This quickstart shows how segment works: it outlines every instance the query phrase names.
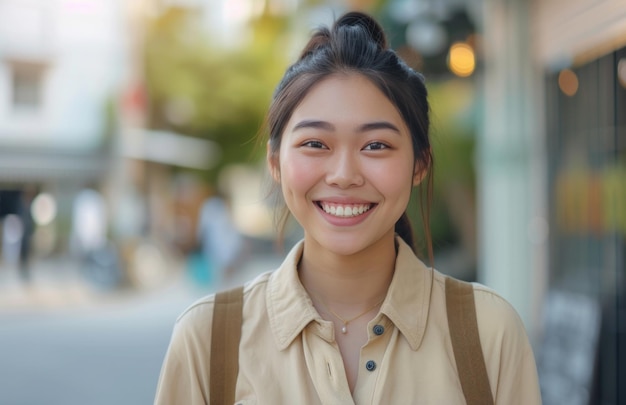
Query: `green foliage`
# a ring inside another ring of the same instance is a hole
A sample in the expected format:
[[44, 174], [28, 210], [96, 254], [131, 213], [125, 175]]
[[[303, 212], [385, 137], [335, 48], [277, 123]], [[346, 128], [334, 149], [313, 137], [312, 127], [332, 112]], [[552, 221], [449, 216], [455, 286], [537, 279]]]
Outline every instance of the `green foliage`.
[[213, 181], [221, 168], [229, 164], [258, 158], [264, 151], [257, 150], [255, 138], [261, 126], [273, 89], [285, 67], [284, 56], [278, 48], [280, 36], [284, 33], [285, 22], [279, 18], [263, 17], [252, 23], [251, 30], [253, 39], [249, 45], [233, 49], [224, 49], [212, 43], [198, 17], [188, 10], [172, 8], [153, 22], [147, 34], [145, 45], [145, 72], [149, 97], [149, 127], [153, 129], [168, 129], [182, 134], [213, 140], [221, 147], [222, 154], [218, 165], [209, 172], [201, 174]]
[[[459, 243], [459, 224], [455, 224], [450, 211], [452, 205], [450, 200], [452, 188], [461, 188], [473, 196], [475, 188], [475, 166], [474, 168], [476, 95], [472, 82], [465, 80], [447, 80], [440, 82], [432, 82], [428, 84], [429, 97], [431, 108], [431, 142], [434, 158], [434, 177], [432, 203], [430, 207], [430, 228], [435, 251]], [[424, 226], [419, 210], [413, 209], [409, 214], [420, 242], [424, 239]], [[426, 190], [415, 189], [412, 196], [413, 208], [426, 202]], [[475, 215], [473, 202], [468, 201], [465, 215]], [[423, 257], [426, 257], [425, 244], [421, 243], [420, 248]]]

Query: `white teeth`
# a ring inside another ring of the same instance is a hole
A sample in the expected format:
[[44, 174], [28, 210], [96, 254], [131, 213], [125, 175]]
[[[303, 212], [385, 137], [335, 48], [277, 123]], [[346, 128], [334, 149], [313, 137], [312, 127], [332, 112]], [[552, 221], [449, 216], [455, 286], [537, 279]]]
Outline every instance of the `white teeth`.
[[348, 217], [353, 217], [362, 214], [370, 209], [372, 205], [370, 204], [364, 204], [342, 205], [331, 205], [322, 201], [321, 205], [324, 211], [329, 214], [334, 216], [347, 218]]

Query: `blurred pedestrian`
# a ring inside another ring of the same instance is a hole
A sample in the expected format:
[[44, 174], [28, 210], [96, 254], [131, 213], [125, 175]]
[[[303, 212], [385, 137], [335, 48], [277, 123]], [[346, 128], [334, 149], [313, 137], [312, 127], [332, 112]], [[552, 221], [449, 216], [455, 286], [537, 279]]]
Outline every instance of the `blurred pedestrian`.
[[111, 289], [119, 286], [123, 280], [121, 262], [117, 248], [108, 238], [108, 213], [106, 203], [102, 194], [94, 188], [84, 188], [78, 192], [74, 200], [72, 210], [72, 223], [70, 245], [73, 252], [81, 262], [81, 269], [85, 277], [98, 288]]
[[107, 242], [107, 213], [106, 204], [103, 196], [97, 190], [90, 188], [84, 188], [77, 193], [73, 203], [72, 218], [71, 241], [72, 250], [79, 256], [84, 257], [104, 248]]
[[0, 234], [2, 261], [6, 264], [19, 266], [21, 244], [24, 231], [23, 221], [20, 216], [22, 200], [21, 190], [17, 189], [5, 189], [0, 191], [0, 220], [1, 230]]
[[21, 191], [18, 210], [18, 215], [22, 223], [22, 235], [19, 254], [19, 270], [22, 281], [29, 282], [31, 278], [31, 262], [32, 238], [35, 231], [35, 223], [32, 214], [32, 203], [38, 193], [37, 187], [28, 185]]
[[231, 211], [225, 198], [216, 192], [204, 201], [201, 208], [197, 230], [197, 237], [200, 244], [204, 262], [207, 266], [206, 271], [211, 271], [210, 279], [219, 285], [232, 276], [243, 251], [242, 236], [235, 225], [233, 220]]
[[[339, 18], [331, 29], [322, 28], [315, 32], [296, 63], [289, 68], [276, 90], [268, 113], [268, 165], [273, 178], [280, 186], [287, 208], [304, 229], [304, 240], [297, 244], [277, 270], [260, 276], [243, 289], [242, 310], [236, 308], [240, 290], [201, 299], [179, 316], [161, 373], [155, 403], [160, 404], [202, 404], [226, 398], [223, 403], [298, 404], [465, 404], [537, 404], [541, 402], [534, 356], [520, 317], [504, 299], [483, 285], [459, 282], [423, 264], [414, 254], [414, 239], [407, 214], [412, 188], [422, 183], [428, 197], [432, 184], [432, 151], [429, 136], [429, 109], [423, 76], [407, 66], [388, 46], [384, 31], [374, 19], [362, 13], [349, 13]], [[242, 311], [241, 339], [236, 341], [227, 321]], [[422, 207], [425, 221], [430, 203], [427, 196]], [[433, 262], [431, 241], [426, 228], [429, 258]]]

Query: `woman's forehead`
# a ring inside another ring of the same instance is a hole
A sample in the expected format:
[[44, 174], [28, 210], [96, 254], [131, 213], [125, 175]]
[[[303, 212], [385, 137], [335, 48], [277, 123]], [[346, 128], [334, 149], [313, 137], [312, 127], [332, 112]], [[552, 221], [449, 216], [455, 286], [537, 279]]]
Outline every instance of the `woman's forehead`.
[[290, 120], [289, 128], [304, 120], [318, 120], [328, 122], [344, 123], [368, 121], [389, 121], [398, 125], [405, 124], [397, 108], [387, 97], [372, 81], [360, 74], [334, 74], [321, 80], [312, 87], [294, 110]]

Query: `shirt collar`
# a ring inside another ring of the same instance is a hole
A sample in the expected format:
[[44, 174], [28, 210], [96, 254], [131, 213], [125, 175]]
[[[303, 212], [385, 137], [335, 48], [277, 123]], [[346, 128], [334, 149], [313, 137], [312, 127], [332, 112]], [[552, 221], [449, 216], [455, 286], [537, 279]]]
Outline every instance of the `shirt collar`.
[[[394, 273], [387, 295], [381, 307], [381, 312], [391, 320], [407, 340], [412, 350], [417, 350], [423, 338], [428, 315], [433, 273], [415, 255], [412, 250], [401, 238], [397, 238], [398, 250]], [[291, 250], [281, 265], [270, 277], [267, 289], [267, 304], [270, 326], [279, 349], [284, 350], [296, 338], [309, 323], [320, 318], [298, 276], [297, 266], [302, 254], [304, 242], [300, 241]]]
[[300, 241], [290, 251], [281, 265], [270, 277], [266, 294], [266, 299], [270, 326], [280, 350], [285, 349], [308, 324], [319, 316], [300, 280], [298, 275], [297, 266], [302, 254], [304, 242]]
[[398, 249], [394, 273], [386, 298], [382, 305], [381, 310], [395, 325], [407, 340], [412, 350], [418, 350], [425, 332], [429, 309], [433, 279], [433, 271], [417, 258], [410, 246], [405, 243], [401, 238], [397, 237]]

